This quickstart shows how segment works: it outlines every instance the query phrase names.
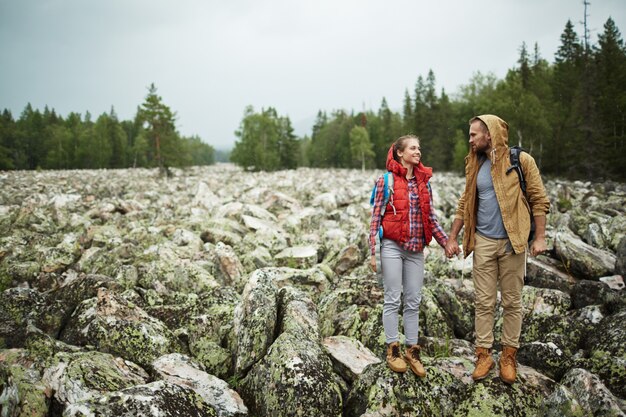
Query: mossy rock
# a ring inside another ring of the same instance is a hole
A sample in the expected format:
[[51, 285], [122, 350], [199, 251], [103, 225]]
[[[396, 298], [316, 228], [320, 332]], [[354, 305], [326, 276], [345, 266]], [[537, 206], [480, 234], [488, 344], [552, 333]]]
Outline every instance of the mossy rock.
[[465, 391], [465, 382], [437, 366], [427, 358], [422, 358], [428, 374], [425, 378], [419, 378], [410, 371], [403, 373], [397, 373], [389, 369], [385, 362], [367, 367], [362, 375], [353, 386], [348, 397], [344, 415], [351, 417], [357, 417], [364, 414], [383, 415], [419, 416], [428, 415], [451, 415], [456, 408], [456, 399]]
[[68, 406], [62, 415], [66, 417], [83, 417], [92, 415], [101, 416], [148, 416], [175, 417], [179, 416], [194, 417], [213, 417], [217, 416], [216, 410], [204, 401], [201, 396], [189, 388], [163, 381], [158, 381], [143, 385], [138, 385], [118, 391], [104, 394], [102, 396]]
[[260, 416], [287, 417], [298, 416], [307, 417], [330, 416], [338, 417], [342, 416], [342, 390], [339, 376], [334, 374], [331, 362], [318, 342], [301, 338], [291, 333], [287, 332], [280, 335], [274, 342], [263, 359], [254, 365], [241, 384], [240, 393], [251, 415]]
[[189, 349], [193, 357], [204, 366], [207, 372], [222, 379], [226, 379], [233, 374], [233, 361], [232, 354], [215, 342], [209, 337], [201, 337], [189, 342]]
[[20, 349], [0, 350], [0, 394], [0, 410], [3, 416], [24, 416], [43, 417], [48, 416], [51, 402], [51, 392], [49, 388], [42, 380], [41, 370], [36, 363], [35, 359], [28, 351]]

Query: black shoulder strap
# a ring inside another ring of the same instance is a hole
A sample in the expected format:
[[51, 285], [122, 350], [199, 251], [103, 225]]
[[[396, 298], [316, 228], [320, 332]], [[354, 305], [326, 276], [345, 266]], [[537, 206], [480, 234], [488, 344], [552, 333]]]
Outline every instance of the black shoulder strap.
[[514, 169], [519, 177], [520, 187], [525, 196], [526, 194], [526, 183], [524, 175], [523, 170], [520, 163], [520, 154], [524, 151], [521, 147], [517, 146], [510, 147], [510, 160], [511, 166], [506, 170], [507, 176]]

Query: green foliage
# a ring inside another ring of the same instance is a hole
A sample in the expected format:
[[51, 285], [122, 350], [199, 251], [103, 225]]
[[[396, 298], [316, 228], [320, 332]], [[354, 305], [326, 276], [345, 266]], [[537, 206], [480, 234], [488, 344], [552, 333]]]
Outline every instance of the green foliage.
[[151, 85], [145, 101], [138, 109], [136, 118], [131, 121], [119, 121], [114, 110], [100, 115], [94, 123], [88, 111], [83, 118], [79, 113], [70, 113], [65, 120], [46, 107], [42, 113], [28, 104], [18, 120], [14, 120], [10, 112], [5, 109], [0, 115], [0, 170], [13, 169], [78, 169], [120, 168], [131, 167], [205, 165], [215, 163], [215, 149], [197, 137], [183, 138], [177, 132], [174, 125], [175, 115], [156, 93], [156, 87]]
[[297, 167], [300, 156], [300, 143], [296, 140], [289, 118], [278, 116], [276, 110], [271, 107], [256, 114], [252, 106], [248, 106], [244, 113], [244, 117], [236, 134], [239, 139], [236, 143], [231, 155], [231, 160], [248, 170], [258, 170], [271, 171], [282, 169], [288, 169]]
[[352, 155], [356, 156], [361, 163], [362, 170], [365, 170], [366, 162], [372, 158], [374, 154], [367, 129], [361, 126], [354, 126], [350, 132], [350, 147]]

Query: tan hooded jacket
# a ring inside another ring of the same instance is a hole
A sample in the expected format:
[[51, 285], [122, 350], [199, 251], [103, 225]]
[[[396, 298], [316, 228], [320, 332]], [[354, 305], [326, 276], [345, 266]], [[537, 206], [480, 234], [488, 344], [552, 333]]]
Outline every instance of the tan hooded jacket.
[[[518, 175], [512, 170], [507, 176], [506, 172], [510, 165], [510, 155], [508, 145], [508, 125], [505, 121], [494, 115], [483, 115], [476, 117], [485, 123], [489, 131], [492, 142], [492, 150], [488, 156], [491, 160], [491, 174], [496, 196], [502, 215], [503, 223], [515, 253], [521, 253], [525, 251], [530, 230], [530, 217], [531, 209], [534, 216], [545, 216], [549, 211], [550, 202], [546, 194], [538, 168], [533, 157], [526, 152], [520, 153], [520, 162], [526, 179], [528, 203], [521, 190]], [[465, 230], [463, 240], [464, 254], [466, 258], [474, 250], [477, 210], [477, 175], [480, 165], [478, 155], [471, 149], [465, 160], [465, 170], [466, 182], [465, 189], [459, 200], [455, 218], [463, 220]]]

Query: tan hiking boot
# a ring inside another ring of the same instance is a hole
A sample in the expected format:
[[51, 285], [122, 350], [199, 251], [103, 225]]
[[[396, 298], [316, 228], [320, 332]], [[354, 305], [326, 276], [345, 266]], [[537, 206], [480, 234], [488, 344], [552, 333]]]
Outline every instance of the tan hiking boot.
[[491, 348], [476, 347], [476, 360], [475, 369], [472, 375], [473, 380], [475, 381], [484, 379], [488, 375], [490, 370], [496, 365], [491, 355]]
[[407, 365], [405, 361], [402, 357], [400, 350], [400, 346], [399, 342], [393, 342], [387, 346], [387, 351], [386, 360], [390, 369], [396, 372], [406, 372], [407, 368]]
[[408, 347], [405, 354], [405, 358], [409, 364], [411, 369], [417, 376], [422, 378], [426, 376], [426, 372], [423, 365], [421, 361], [420, 354], [421, 347], [416, 344]]
[[516, 377], [516, 356], [517, 348], [508, 346], [504, 346], [499, 360], [499, 369], [500, 379], [504, 382], [508, 384], [514, 384]]

